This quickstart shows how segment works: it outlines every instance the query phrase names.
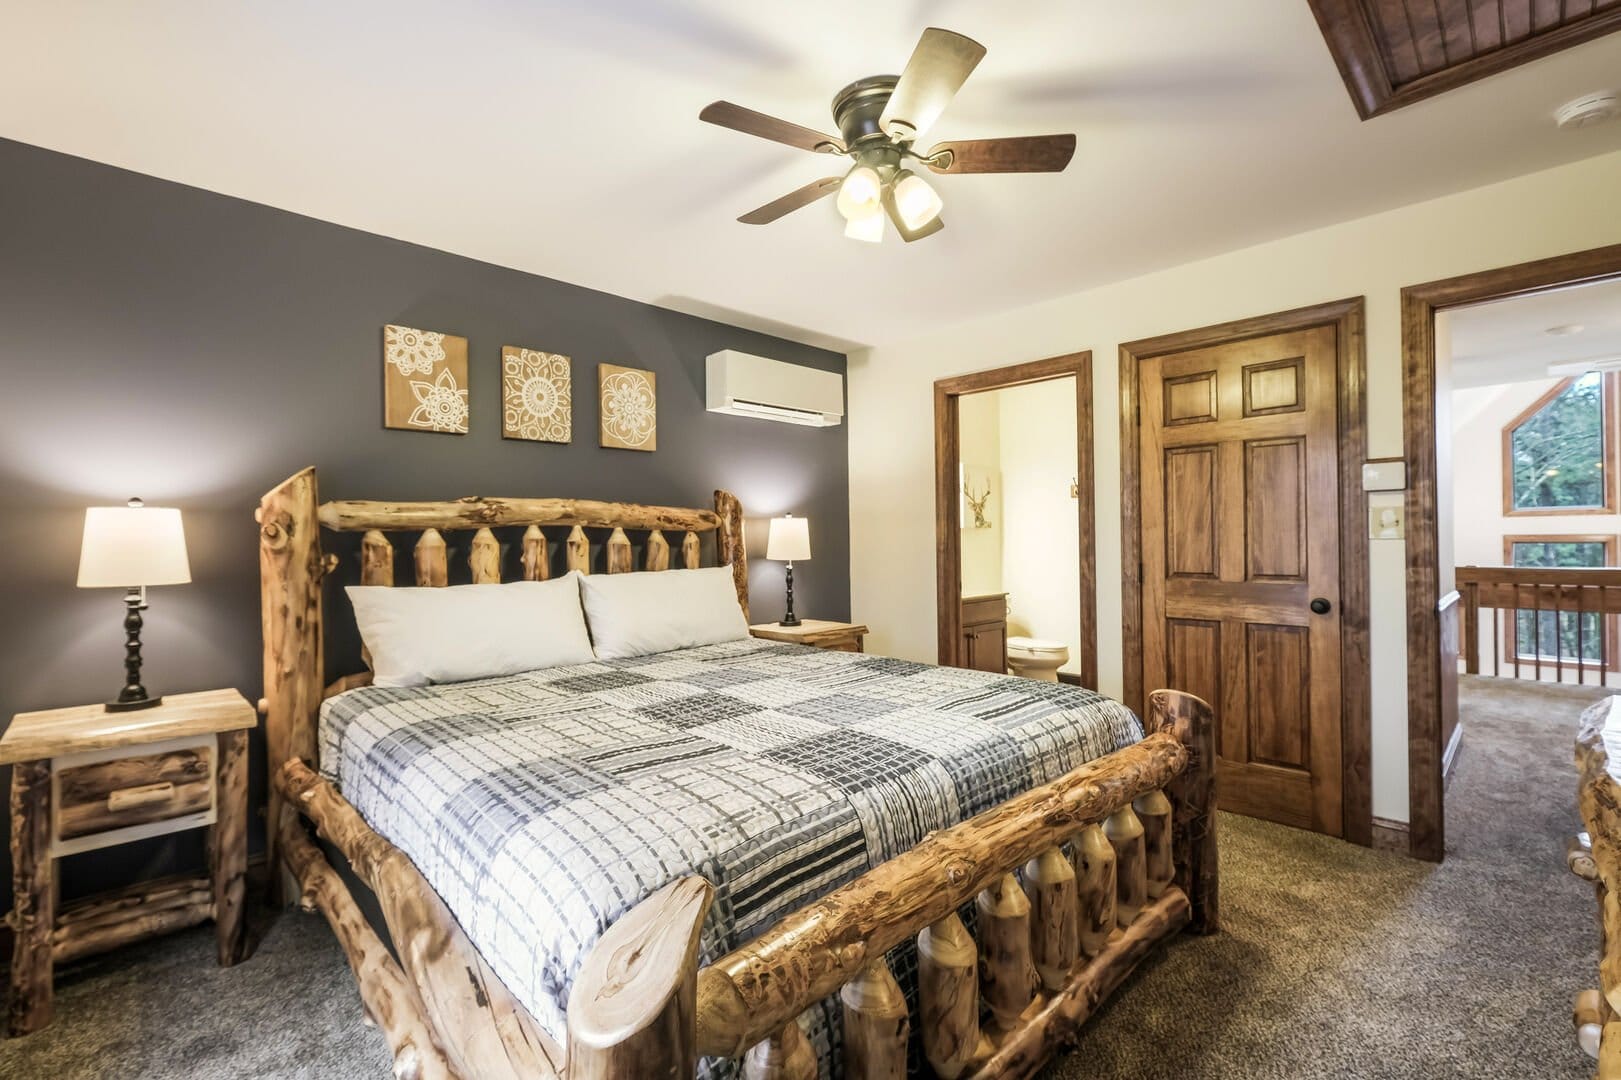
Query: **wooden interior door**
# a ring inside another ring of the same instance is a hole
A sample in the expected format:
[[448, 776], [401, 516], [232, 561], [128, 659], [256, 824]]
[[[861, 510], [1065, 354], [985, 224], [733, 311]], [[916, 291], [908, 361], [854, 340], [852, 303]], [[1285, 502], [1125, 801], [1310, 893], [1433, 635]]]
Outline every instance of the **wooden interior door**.
[[1145, 359], [1140, 366], [1140, 420], [1144, 687], [1188, 690], [1208, 700], [1218, 712], [1218, 798], [1223, 809], [1338, 836], [1343, 834], [1336, 328], [1326, 326]]

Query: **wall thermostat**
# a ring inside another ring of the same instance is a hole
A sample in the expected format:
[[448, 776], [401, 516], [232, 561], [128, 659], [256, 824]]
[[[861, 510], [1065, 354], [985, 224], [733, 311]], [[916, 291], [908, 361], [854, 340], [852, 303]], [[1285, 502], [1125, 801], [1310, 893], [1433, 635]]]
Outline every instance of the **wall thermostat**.
[[1398, 458], [1369, 460], [1362, 465], [1362, 489], [1367, 492], [1406, 490], [1406, 471], [1404, 459]]

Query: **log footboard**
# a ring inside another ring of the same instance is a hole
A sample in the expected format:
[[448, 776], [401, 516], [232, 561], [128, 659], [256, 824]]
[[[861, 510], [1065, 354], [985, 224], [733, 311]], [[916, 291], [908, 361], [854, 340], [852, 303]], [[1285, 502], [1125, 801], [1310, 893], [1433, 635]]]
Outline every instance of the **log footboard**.
[[[568, 1003], [568, 1054], [551, 1042], [481, 958], [435, 892], [402, 852], [370, 829], [333, 787], [295, 757], [274, 775], [284, 803], [277, 832], [280, 857], [299, 884], [300, 900], [330, 921], [357, 977], [368, 1015], [387, 1036], [400, 1080], [486, 1077], [567, 1080], [692, 1076], [699, 1054], [740, 1059], [748, 1080], [814, 1080], [817, 1064], [796, 1018], [821, 999], [839, 993], [844, 1009], [844, 1074], [851, 1078], [903, 1077], [912, 1019], [884, 956], [911, 936], [919, 945], [919, 1037], [933, 1072], [947, 1079], [1032, 1076], [1058, 1048], [1073, 1043], [1085, 1022], [1157, 943], [1185, 928], [1208, 934], [1218, 928], [1210, 707], [1188, 695], [1162, 690], [1150, 698], [1149, 737], [926, 840], [786, 919], [750, 943], [699, 970], [697, 945], [713, 889], [702, 878], [679, 878], [617, 920], [585, 959]], [[343, 853], [378, 898], [400, 959], [396, 964], [299, 820], [300, 813]], [[956, 914], [970, 900], [979, 906], [977, 943]], [[993, 1021], [981, 1030], [980, 1001], [990, 1006]]]

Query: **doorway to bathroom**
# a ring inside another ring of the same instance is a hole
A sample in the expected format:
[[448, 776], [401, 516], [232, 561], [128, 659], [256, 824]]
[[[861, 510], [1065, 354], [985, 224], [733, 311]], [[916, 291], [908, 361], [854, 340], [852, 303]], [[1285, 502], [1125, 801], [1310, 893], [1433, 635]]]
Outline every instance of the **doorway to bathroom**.
[[937, 594], [939, 663], [1072, 682], [1095, 690], [1097, 683], [1096, 591], [1091, 353], [1081, 352], [936, 381], [935, 387]]

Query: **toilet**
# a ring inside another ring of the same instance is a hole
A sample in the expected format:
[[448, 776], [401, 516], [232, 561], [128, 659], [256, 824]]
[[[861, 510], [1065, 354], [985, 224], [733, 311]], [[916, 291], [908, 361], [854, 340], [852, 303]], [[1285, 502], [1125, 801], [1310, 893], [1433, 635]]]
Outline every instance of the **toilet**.
[[1066, 643], [1047, 640], [1015, 636], [1007, 638], [1007, 661], [1012, 674], [1023, 677], [1053, 682], [1059, 682], [1057, 672], [1069, 659], [1069, 652]]

